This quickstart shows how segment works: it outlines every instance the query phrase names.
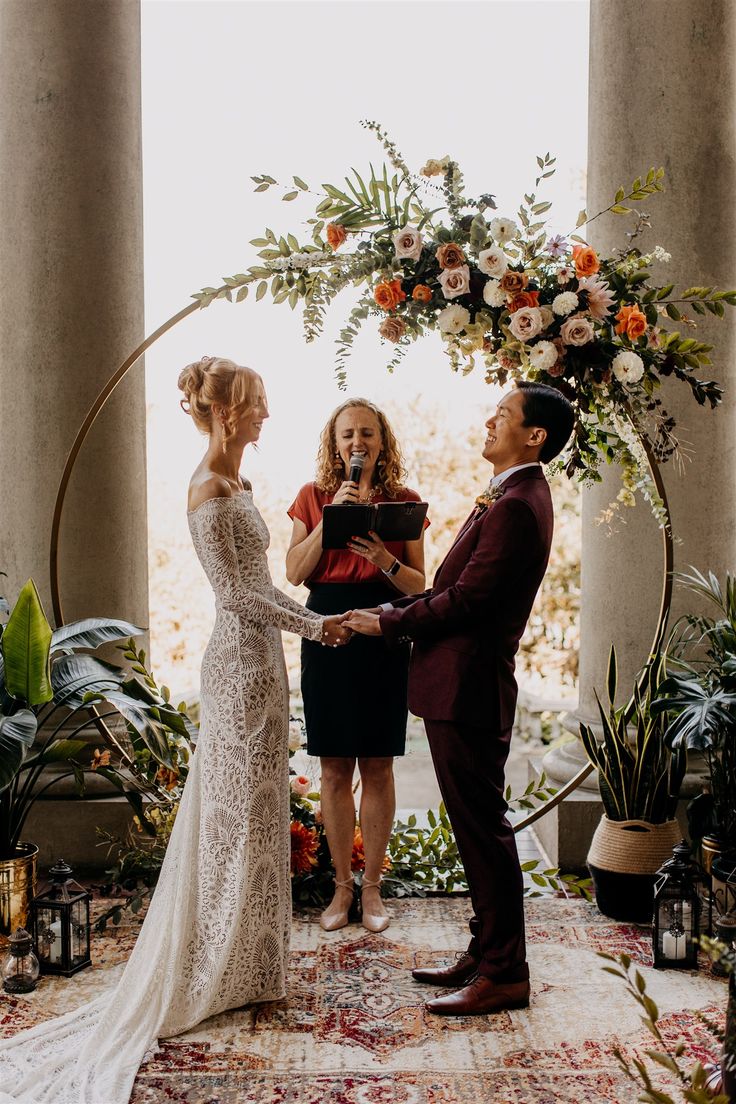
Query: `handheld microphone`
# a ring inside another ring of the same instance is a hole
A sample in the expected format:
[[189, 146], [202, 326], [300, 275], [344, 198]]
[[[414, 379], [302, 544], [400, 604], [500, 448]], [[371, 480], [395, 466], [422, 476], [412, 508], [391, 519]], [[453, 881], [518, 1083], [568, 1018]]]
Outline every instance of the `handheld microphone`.
[[358, 453], [352, 453], [350, 459], [350, 464], [348, 480], [352, 482], [358, 483], [365, 463], [365, 455]]

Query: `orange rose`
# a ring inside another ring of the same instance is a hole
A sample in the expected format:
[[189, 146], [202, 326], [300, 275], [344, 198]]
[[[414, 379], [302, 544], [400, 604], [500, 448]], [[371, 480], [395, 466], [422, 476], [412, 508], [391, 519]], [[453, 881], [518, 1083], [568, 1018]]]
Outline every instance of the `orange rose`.
[[412, 299], [419, 302], [429, 302], [432, 297], [432, 291], [426, 284], [417, 284], [412, 292]]
[[327, 229], [327, 239], [328, 243], [333, 250], [337, 250], [343, 243], [346, 239], [347, 233], [344, 227], [339, 222], [333, 222], [328, 224]]
[[573, 247], [573, 256], [576, 274], [577, 277], [586, 277], [591, 276], [598, 272], [600, 268], [600, 262], [596, 252], [590, 246], [577, 245]]
[[382, 310], [387, 311], [393, 310], [399, 303], [406, 299], [406, 295], [401, 288], [401, 282], [398, 278], [389, 282], [382, 282], [377, 285], [374, 292], [374, 297], [377, 304]]
[[511, 313], [524, 307], [538, 307], [539, 291], [521, 291], [512, 298], [508, 305], [508, 310]]
[[439, 246], [435, 255], [438, 262], [443, 269], [454, 269], [466, 263], [466, 257], [461, 247], [457, 243], [449, 242]]
[[515, 296], [524, 290], [529, 282], [526, 273], [513, 270], [507, 270], [499, 281], [499, 287], [508, 295]]
[[316, 832], [295, 819], [290, 825], [291, 860], [290, 865], [292, 874], [305, 874], [313, 867], [317, 865], [317, 854], [319, 842]]
[[616, 332], [620, 334], [626, 333], [631, 340], [635, 340], [641, 336], [646, 332], [647, 326], [646, 317], [636, 304], [622, 307], [616, 316], [617, 325]]

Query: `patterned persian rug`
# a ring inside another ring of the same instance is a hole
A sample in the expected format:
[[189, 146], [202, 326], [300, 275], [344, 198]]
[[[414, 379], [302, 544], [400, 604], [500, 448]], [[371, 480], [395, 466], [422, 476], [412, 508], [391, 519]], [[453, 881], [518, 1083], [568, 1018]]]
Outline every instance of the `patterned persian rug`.
[[[596, 951], [627, 952], [645, 974], [649, 993], [659, 1005], [665, 1036], [686, 1042], [689, 1064], [714, 1057], [715, 1043], [695, 1014], [698, 1009], [722, 1025], [727, 986], [704, 966], [700, 973], [650, 969], [650, 937], [646, 928], [609, 922], [586, 902], [545, 898], [527, 901], [528, 939], [533, 991], [530, 1009], [462, 1019], [435, 1018], [424, 1012], [423, 1001], [435, 991], [413, 982], [408, 971], [414, 965], [443, 964], [464, 946], [468, 898], [391, 901], [392, 925], [384, 935], [370, 935], [355, 924], [330, 935], [321, 931], [312, 912], [294, 915], [289, 1001], [226, 1013], [161, 1046], [139, 1071], [132, 1104], [490, 1104], [634, 1104], [638, 1090], [620, 1071], [611, 1049], [617, 1043], [628, 1053], [641, 1054], [652, 1043], [639, 1018], [639, 1010], [618, 979], [604, 972]], [[68, 980], [48, 977], [29, 997], [1, 996], [0, 1031], [4, 1036], [72, 1008], [107, 989], [134, 943], [140, 916], [94, 940], [94, 968]]]

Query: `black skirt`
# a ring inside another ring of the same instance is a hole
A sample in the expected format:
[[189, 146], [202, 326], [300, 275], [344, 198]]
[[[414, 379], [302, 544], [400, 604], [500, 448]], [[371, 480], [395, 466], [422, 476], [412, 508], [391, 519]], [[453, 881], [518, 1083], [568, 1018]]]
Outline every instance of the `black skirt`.
[[[409, 645], [389, 649], [382, 637], [368, 637], [355, 633], [347, 645], [333, 648], [303, 639], [301, 647], [301, 683], [306, 724], [308, 753], [314, 757], [393, 757], [405, 754]], [[339, 614], [349, 609], [370, 608], [397, 597], [397, 592], [390, 584], [379, 581], [363, 583], [324, 583], [311, 586], [307, 607], [323, 615]]]

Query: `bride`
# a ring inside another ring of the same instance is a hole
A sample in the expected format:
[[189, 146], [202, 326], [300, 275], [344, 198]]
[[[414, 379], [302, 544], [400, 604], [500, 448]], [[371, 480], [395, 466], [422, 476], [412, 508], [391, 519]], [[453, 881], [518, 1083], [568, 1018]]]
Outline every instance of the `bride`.
[[42, 1104], [127, 1104], [140, 1063], [157, 1039], [177, 1035], [218, 1012], [252, 1003], [284, 998], [291, 916], [288, 769], [288, 689], [280, 629], [337, 647], [351, 636], [339, 617], [320, 617], [273, 586], [267, 565], [268, 531], [253, 501], [251, 485], [239, 475], [244, 448], [257, 441], [268, 412], [263, 382], [254, 371], [223, 358], [204, 357], [181, 372], [182, 405], [209, 439], [207, 452], [190, 480], [188, 520], [194, 547], [216, 596], [216, 622], [202, 662], [200, 734], [158, 884], [131, 957], [113, 991], [72, 1012], [0, 1043], [0, 1101]]

